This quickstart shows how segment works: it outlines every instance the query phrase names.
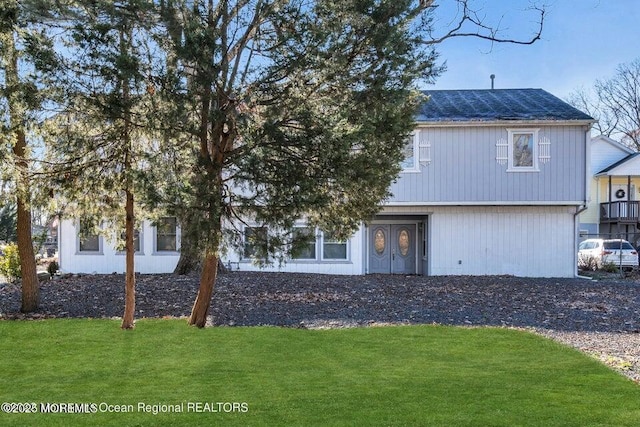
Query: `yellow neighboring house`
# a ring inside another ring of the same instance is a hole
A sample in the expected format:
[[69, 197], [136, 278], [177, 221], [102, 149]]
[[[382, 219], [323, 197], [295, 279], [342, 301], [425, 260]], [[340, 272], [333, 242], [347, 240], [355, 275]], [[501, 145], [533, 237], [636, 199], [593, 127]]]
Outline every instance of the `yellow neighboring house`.
[[629, 241], [637, 248], [640, 243], [640, 153], [636, 152], [628, 147], [606, 136], [599, 136], [592, 139], [591, 144], [591, 171], [590, 196], [586, 211], [580, 215], [580, 239], [599, 237], [606, 238], [622, 238]]

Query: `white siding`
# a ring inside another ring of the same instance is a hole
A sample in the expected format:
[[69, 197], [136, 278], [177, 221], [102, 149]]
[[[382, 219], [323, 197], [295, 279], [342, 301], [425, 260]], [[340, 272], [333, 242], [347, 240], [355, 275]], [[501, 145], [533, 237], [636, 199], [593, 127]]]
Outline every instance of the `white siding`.
[[[82, 254], [77, 252], [77, 221], [67, 219], [60, 222], [58, 240], [59, 238], [59, 262], [61, 271], [68, 273], [95, 273], [100, 274], [125, 273], [125, 258], [124, 253], [116, 251], [114, 247], [102, 236], [102, 254]], [[155, 253], [155, 228], [146, 220], [142, 229], [142, 238], [141, 253], [135, 255], [135, 272], [144, 274], [167, 273], [172, 273], [179, 259], [179, 253], [175, 252], [167, 253]], [[180, 235], [178, 230], [178, 247], [179, 245]]]
[[590, 173], [594, 175], [631, 154], [633, 151], [617, 142], [603, 136], [600, 136], [592, 139], [591, 146]]
[[574, 218], [575, 207], [438, 207], [433, 209], [430, 222], [429, 250], [429, 275], [497, 275], [506, 274], [525, 277], [572, 277], [575, 271]]
[[[249, 271], [293, 272], [308, 273], [350, 275], [359, 275], [364, 274], [364, 258], [363, 233], [361, 228], [351, 238], [348, 243], [348, 261], [295, 261], [291, 260], [281, 265], [275, 264], [265, 267], [261, 267], [248, 261], [241, 261], [240, 254], [234, 251], [230, 251], [227, 255], [222, 258], [223, 263], [229, 266], [232, 270]], [[322, 249], [318, 243], [316, 250], [318, 253]]]

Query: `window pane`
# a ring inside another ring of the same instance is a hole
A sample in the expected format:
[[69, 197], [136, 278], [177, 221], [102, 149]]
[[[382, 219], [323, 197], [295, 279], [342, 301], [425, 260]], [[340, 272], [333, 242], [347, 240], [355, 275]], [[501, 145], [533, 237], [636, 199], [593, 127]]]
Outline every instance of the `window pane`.
[[175, 236], [164, 236], [158, 235], [157, 238], [157, 251], [176, 251], [176, 245]]
[[323, 247], [323, 258], [326, 259], [341, 259], [339, 260], [347, 259], [347, 243], [325, 243]]
[[175, 217], [171, 218], [161, 218], [158, 222], [157, 226], [158, 234], [169, 235], [175, 235], [176, 231], [177, 221]]
[[324, 233], [323, 248], [323, 259], [330, 259], [343, 260], [347, 259], [347, 243], [340, 241], [334, 237], [329, 233]]
[[415, 161], [414, 142], [412, 136], [405, 144], [403, 151], [403, 160], [401, 164], [403, 169], [411, 169], [415, 168]]
[[292, 257], [294, 259], [316, 259], [316, 237], [314, 231], [316, 230], [309, 228], [301, 228], [295, 228], [293, 232], [294, 238], [297, 242], [296, 244], [295, 253]]
[[[136, 252], [140, 252], [140, 238], [139, 232], [138, 230], [134, 230], [134, 251]], [[121, 240], [126, 243], [126, 232], [123, 231], [121, 234]]]
[[513, 134], [513, 163], [514, 167], [533, 167], [533, 134]]
[[175, 217], [168, 217], [166, 218], [161, 218], [156, 225], [156, 249], [158, 252], [163, 251], [177, 251], [177, 221]]
[[80, 243], [79, 248], [81, 252], [99, 252], [99, 237], [96, 235], [89, 236], [80, 238]]
[[97, 234], [85, 234], [90, 229], [90, 225], [84, 221], [80, 221], [79, 244], [79, 252], [100, 252], [99, 237]]

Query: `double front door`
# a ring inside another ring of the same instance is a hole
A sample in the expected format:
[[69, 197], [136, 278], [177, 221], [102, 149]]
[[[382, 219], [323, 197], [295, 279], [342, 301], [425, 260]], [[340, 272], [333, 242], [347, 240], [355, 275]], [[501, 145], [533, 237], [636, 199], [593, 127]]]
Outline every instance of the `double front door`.
[[416, 274], [416, 224], [374, 224], [369, 229], [369, 273], [398, 274]]

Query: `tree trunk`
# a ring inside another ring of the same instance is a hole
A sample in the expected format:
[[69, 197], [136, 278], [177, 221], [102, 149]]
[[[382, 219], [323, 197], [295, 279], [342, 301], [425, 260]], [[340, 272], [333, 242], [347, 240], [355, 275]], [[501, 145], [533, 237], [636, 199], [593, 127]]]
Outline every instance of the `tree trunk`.
[[124, 329], [130, 329], [134, 328], [135, 303], [135, 277], [134, 256], [135, 252], [134, 243], [134, 199], [133, 195], [130, 191], [126, 191], [126, 197], [125, 244], [126, 267], [125, 282], [125, 305], [121, 328]]
[[186, 234], [182, 236], [180, 248], [180, 257], [173, 273], [179, 275], [185, 275], [197, 270], [201, 267], [202, 263], [201, 257], [192, 248], [192, 246]]
[[19, 194], [17, 200], [17, 242], [20, 259], [21, 273], [22, 280], [21, 284], [22, 292], [22, 299], [21, 312], [26, 313], [36, 311], [39, 305], [39, 286], [35, 258], [32, 241], [31, 222], [31, 213], [28, 205]]
[[199, 288], [189, 321], [189, 325], [194, 325], [201, 328], [205, 326], [208, 312], [210, 305], [217, 273], [218, 258], [217, 254], [208, 253], [204, 259]]
[[35, 311], [39, 304], [39, 288], [31, 228], [30, 193], [27, 161], [25, 157], [27, 144], [24, 125], [26, 112], [23, 103], [20, 99], [21, 95], [18, 68], [18, 53], [16, 49], [13, 34], [6, 38], [5, 45], [6, 64], [5, 71], [6, 86], [14, 90], [8, 97], [8, 103], [10, 119], [10, 128], [14, 131], [15, 143], [13, 150], [17, 172], [16, 177], [17, 223], [17, 243], [20, 260], [22, 283], [22, 300], [21, 311], [26, 313]]

